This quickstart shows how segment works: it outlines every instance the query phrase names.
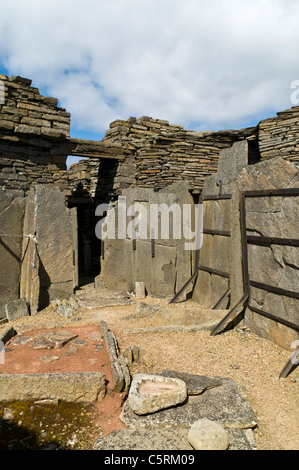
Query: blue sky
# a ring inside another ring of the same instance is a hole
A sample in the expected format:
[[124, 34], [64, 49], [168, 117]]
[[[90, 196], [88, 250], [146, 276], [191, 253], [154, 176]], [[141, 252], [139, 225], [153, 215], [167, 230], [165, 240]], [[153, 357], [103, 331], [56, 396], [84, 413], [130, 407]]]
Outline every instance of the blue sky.
[[112, 120], [146, 115], [199, 131], [248, 127], [291, 106], [291, 82], [299, 79], [299, 1], [295, 0], [87, 0], [1, 0], [0, 23], [0, 71], [8, 75], [20, 75], [31, 79], [43, 95], [58, 97], [60, 105], [71, 112], [71, 136], [100, 141]]

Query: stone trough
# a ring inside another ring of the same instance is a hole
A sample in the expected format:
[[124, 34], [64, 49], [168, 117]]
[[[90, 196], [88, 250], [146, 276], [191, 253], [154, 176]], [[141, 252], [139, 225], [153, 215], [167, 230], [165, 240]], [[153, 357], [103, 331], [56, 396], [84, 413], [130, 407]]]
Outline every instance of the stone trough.
[[245, 397], [240, 395], [237, 385], [232, 379], [221, 377], [207, 377], [169, 370], [164, 370], [160, 376], [145, 374], [136, 374], [133, 378], [128, 397], [120, 416], [120, 420], [125, 424], [126, 429], [117, 430], [104, 437], [100, 436], [94, 445], [94, 450], [166, 450], [170, 451], [179, 450], [256, 450], [253, 428], [257, 425], [257, 418]]
[[131, 408], [137, 415], [144, 415], [154, 413], [159, 410], [171, 407], [181, 403], [185, 401], [187, 397], [187, 392], [186, 383], [180, 379], [164, 377], [158, 375], [140, 374], [136, 374], [133, 378], [129, 393], [128, 400]]

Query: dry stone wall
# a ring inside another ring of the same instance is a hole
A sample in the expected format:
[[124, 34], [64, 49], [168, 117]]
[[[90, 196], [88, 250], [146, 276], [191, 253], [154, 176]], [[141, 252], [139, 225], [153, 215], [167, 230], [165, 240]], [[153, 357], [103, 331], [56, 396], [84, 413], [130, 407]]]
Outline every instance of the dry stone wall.
[[263, 120], [259, 123], [259, 147], [261, 158], [262, 160], [275, 157], [280, 157], [295, 162], [299, 162], [299, 142], [298, 138], [299, 132], [299, 107], [293, 107], [293, 108], [277, 113], [277, 116], [269, 119]]
[[[27, 193], [33, 183], [58, 185], [68, 196], [74, 192], [88, 194], [93, 198], [118, 196], [122, 190], [133, 186], [161, 189], [175, 182], [184, 180], [188, 182], [191, 191], [199, 193], [202, 189], [205, 178], [217, 171], [219, 152], [232, 146], [236, 142], [246, 140], [249, 144], [249, 164], [277, 156], [293, 161], [298, 161], [298, 144], [299, 106], [279, 113], [275, 117], [261, 121], [256, 127], [238, 130], [194, 132], [177, 125], [172, 125], [167, 121], [144, 116], [138, 119], [132, 117], [127, 120], [117, 120], [111, 123], [102, 141], [96, 142], [70, 138], [70, 113], [59, 106], [56, 98], [42, 96], [28, 78], [0, 76], [0, 80], [4, 83], [5, 102], [0, 109], [0, 185], [10, 190]], [[66, 159], [68, 155], [88, 156], [90, 160], [80, 163], [79, 167], [66, 171]]]
[[45, 183], [54, 183], [53, 172], [66, 168], [66, 155], [61, 148], [61, 142], [69, 137], [70, 125], [70, 114], [65, 109], [58, 107], [58, 100], [54, 98], [41, 96], [38, 89], [31, 86], [31, 80], [20, 77], [8, 77], [0, 74], [0, 79], [4, 85], [4, 103], [0, 109], [0, 183], [4, 188], [27, 192], [32, 182]]
[[[206, 177], [217, 171], [219, 153], [222, 149], [230, 147], [234, 142], [242, 140], [257, 141], [257, 129], [253, 127], [236, 131], [200, 132], [185, 130], [182, 126], [172, 125], [167, 121], [144, 116], [138, 119], [132, 117], [126, 121], [117, 120], [110, 124], [110, 129], [106, 132], [103, 142], [119, 143], [132, 149], [135, 157], [136, 173], [136, 185], [142, 187], [153, 187], [158, 190], [175, 182], [184, 180], [189, 182], [190, 190], [199, 192], [202, 188]], [[121, 171], [128, 171], [127, 162], [123, 165], [121, 161]], [[129, 177], [127, 181], [123, 177], [122, 181], [132, 185], [132, 178]]]

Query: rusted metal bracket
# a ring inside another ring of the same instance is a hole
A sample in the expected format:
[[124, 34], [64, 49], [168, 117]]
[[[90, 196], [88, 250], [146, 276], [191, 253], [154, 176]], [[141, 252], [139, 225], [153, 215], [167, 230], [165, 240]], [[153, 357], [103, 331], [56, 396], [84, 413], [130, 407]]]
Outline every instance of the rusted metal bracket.
[[243, 295], [241, 299], [234, 305], [228, 313], [216, 326], [211, 332], [211, 336], [214, 336], [218, 333], [224, 329], [227, 324], [234, 316], [238, 312], [240, 308], [244, 308], [247, 301], [248, 301], [250, 293], [250, 288], [248, 266], [247, 242], [246, 225], [245, 202], [244, 194], [245, 193], [241, 193], [239, 205], [240, 209], [240, 223], [241, 235], [242, 257], [243, 279]]
[[207, 234], [216, 235], [222, 236], [231, 237], [231, 233], [230, 231], [226, 231], [213, 229], [203, 229], [203, 234]]
[[228, 288], [221, 298], [220, 298], [212, 309], [213, 310], [215, 310], [219, 308], [222, 303], [230, 294], [230, 288]]
[[[230, 277], [229, 273], [224, 272], [219, 270], [199, 265], [199, 250], [197, 250], [196, 254], [195, 269], [194, 273], [185, 284], [173, 298], [169, 303], [175, 303], [180, 297], [191, 283], [196, 279], [200, 270], [201, 270], [224, 277], [228, 278]], [[232, 194], [221, 194], [221, 190], [219, 195], [208, 195], [199, 197], [199, 204], [201, 204], [205, 201], [212, 200], [227, 200], [232, 198]], [[212, 229], [203, 229], [202, 232], [204, 234], [208, 234], [231, 237], [231, 232], [227, 231]], [[227, 294], [221, 301], [222, 302], [226, 298]]]
[[284, 367], [281, 372], [279, 376], [279, 378], [286, 378], [292, 370], [294, 370], [298, 365], [298, 363], [294, 364], [292, 358], [291, 358]]
[[151, 257], [154, 258], [155, 258], [155, 239], [153, 238], [151, 238]]
[[277, 287], [262, 283], [250, 280], [250, 285], [259, 289], [265, 290], [268, 292], [270, 292], [278, 295], [282, 295], [294, 298], [299, 299], [299, 293], [294, 291], [292, 291]]
[[269, 318], [290, 328], [294, 329], [295, 331], [299, 332], [299, 325], [295, 324], [275, 315], [272, 314], [264, 311], [265, 310], [259, 309], [251, 305], [249, 305], [248, 308], [254, 312], [255, 312], [261, 315], [262, 316]]
[[217, 200], [230, 199], [232, 198], [232, 194], [220, 194], [218, 195], [206, 195], [202, 196], [203, 201], [213, 200]]
[[189, 279], [185, 284], [174, 297], [170, 300], [169, 304], [174, 303], [178, 300], [190, 284], [195, 280], [198, 275], [199, 269], [198, 271], [198, 267], [197, 270], [195, 272]]
[[[198, 248], [195, 253], [195, 264], [194, 262], [195, 269], [193, 274], [183, 286], [169, 302], [169, 304], [174, 303], [178, 300], [192, 282], [194, 282], [198, 275], [199, 269], [199, 254], [200, 250]], [[202, 204], [203, 200], [201, 195], [199, 198], [198, 205]], [[196, 236], [198, 237], [200, 234], [197, 233]], [[197, 242], [196, 241], [196, 246], [198, 246]]]
[[281, 188], [279, 189], [256, 190], [246, 191], [244, 193], [245, 197], [253, 197], [274, 196], [299, 196], [299, 188]]
[[248, 243], [255, 244], [260, 245], [258, 244], [265, 245], [269, 245], [273, 244], [278, 245], [284, 245], [298, 247], [299, 245], [299, 240], [297, 239], [285, 238], [281, 238], [269, 237], [259, 236], [247, 235], [247, 239]]
[[207, 272], [211, 274], [215, 274], [221, 276], [221, 277], [230, 278], [230, 274], [227, 272], [222, 271], [217, 269], [204, 266], [200, 265], [199, 268], [199, 270]]

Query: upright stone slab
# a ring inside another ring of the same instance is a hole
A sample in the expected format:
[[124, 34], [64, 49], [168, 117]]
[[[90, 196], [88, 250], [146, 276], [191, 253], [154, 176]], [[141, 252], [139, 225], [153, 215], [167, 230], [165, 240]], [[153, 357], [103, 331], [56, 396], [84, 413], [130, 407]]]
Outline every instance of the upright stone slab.
[[31, 189], [28, 198], [26, 210], [24, 229], [30, 237], [30, 246], [26, 249], [26, 243], [23, 244], [23, 251], [24, 259], [21, 282], [21, 293], [31, 305], [31, 313], [35, 314], [38, 310], [47, 307], [51, 300], [67, 298], [73, 293], [74, 279], [73, 252], [73, 240], [72, 219], [70, 211], [66, 206], [64, 194], [57, 187], [38, 185]]
[[[183, 286], [190, 276], [191, 269], [190, 254], [184, 238], [184, 231], [183, 206], [190, 205], [193, 210], [193, 201], [189, 193], [187, 182], [172, 184], [160, 191], [155, 191], [150, 188], [130, 188], [123, 191], [115, 208], [115, 239], [109, 235], [104, 241], [104, 249], [101, 262], [101, 273], [95, 281], [96, 287], [105, 287], [111, 290], [119, 290], [135, 292], [135, 282], [144, 282], [147, 294], [155, 296], [171, 296]], [[137, 239], [135, 244], [131, 238], [130, 227], [132, 227], [132, 219], [137, 218], [139, 213], [146, 214], [140, 223], [136, 222]], [[154, 207], [158, 208], [157, 220], [158, 232], [153, 238], [150, 223], [154, 218], [151, 211]], [[135, 214], [127, 217], [127, 210], [135, 204], [136, 210]], [[182, 236], [177, 238], [173, 228], [180, 228]], [[177, 210], [176, 214], [180, 219], [176, 225], [173, 209]], [[119, 224], [123, 214], [124, 224]], [[163, 216], [160, 210], [166, 209]], [[160, 234], [163, 226], [163, 235]], [[111, 210], [111, 218], [114, 214]], [[110, 225], [114, 221], [110, 219]], [[144, 233], [141, 228], [145, 228]]]
[[[219, 155], [218, 168], [217, 173], [206, 179], [204, 185], [202, 196], [210, 195], [217, 196], [221, 194], [232, 194], [232, 199], [204, 200], [204, 229], [217, 230], [231, 232], [231, 237], [209, 234], [204, 234], [202, 247], [200, 251], [200, 264], [205, 267], [215, 269], [230, 275], [231, 305], [241, 297], [243, 289], [242, 280], [242, 267], [240, 238], [239, 207], [239, 193], [236, 189], [236, 181], [240, 172], [248, 163], [248, 141], [236, 142], [231, 148], [222, 150]], [[193, 300], [212, 308], [226, 291], [229, 286], [228, 278], [200, 270], [198, 275], [193, 293]], [[224, 302], [220, 308], [227, 308]]]
[[[255, 198], [246, 198], [246, 221], [248, 233], [259, 236], [292, 239], [298, 239], [298, 208], [299, 196], [270, 196]], [[299, 248], [291, 245], [280, 245], [274, 243], [270, 245], [258, 244], [248, 244], [248, 254], [249, 274], [251, 280], [290, 291], [298, 292], [299, 267]], [[239, 189], [252, 190], [257, 190], [281, 188], [299, 188], [299, 166], [282, 158], [271, 158], [273, 159], [244, 168], [237, 181]], [[293, 297], [286, 296], [251, 287], [249, 305], [274, 315], [297, 325], [299, 324], [299, 300]], [[246, 325], [257, 334], [291, 351], [292, 342], [299, 339], [298, 332], [291, 328], [257, 313], [247, 307], [245, 315]]]
[[24, 197], [16, 197], [11, 193], [5, 190], [0, 185], [0, 320], [6, 317], [5, 308], [5, 304], [18, 299], [19, 295], [20, 270], [21, 260], [22, 234], [22, 227], [24, 214], [25, 202]]
[[19, 299], [14, 301], [13, 301], [5, 305], [6, 316], [7, 316], [8, 321], [11, 321], [19, 318], [24, 316], [28, 316], [29, 314], [28, 305], [25, 299]]

